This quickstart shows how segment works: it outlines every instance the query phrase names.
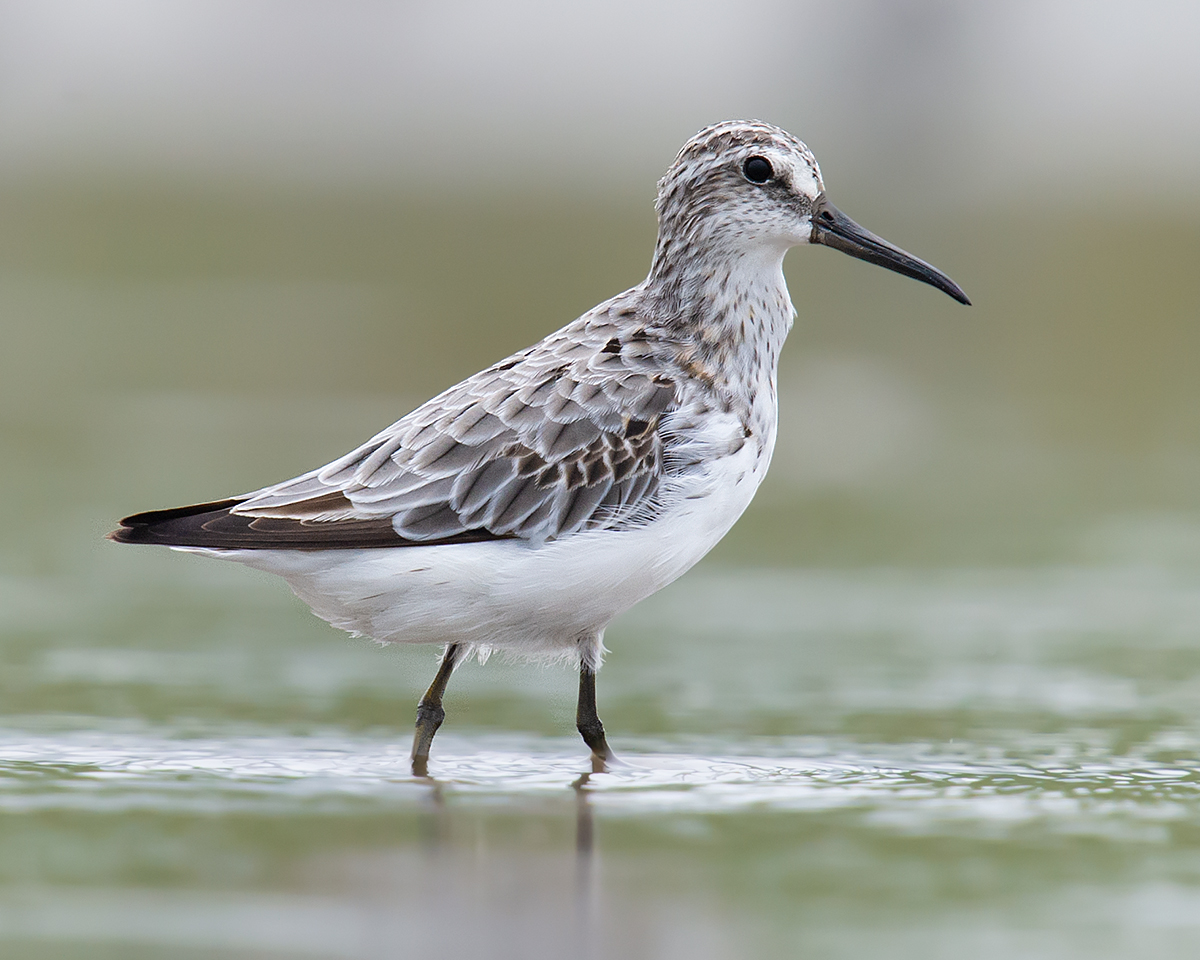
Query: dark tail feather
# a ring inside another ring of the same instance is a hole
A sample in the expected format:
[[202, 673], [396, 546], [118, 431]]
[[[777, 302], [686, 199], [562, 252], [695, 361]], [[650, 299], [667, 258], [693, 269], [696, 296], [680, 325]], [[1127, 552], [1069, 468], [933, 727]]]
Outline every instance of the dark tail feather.
[[107, 538], [116, 542], [125, 543], [185, 546], [211, 546], [212, 531], [206, 529], [212, 521], [218, 521], [230, 517], [229, 510], [242, 499], [230, 499], [169, 509], [143, 512], [123, 518], [119, 521], [120, 528], [109, 533]]
[[137, 514], [122, 519], [120, 528], [108, 534], [108, 539], [122, 543], [225, 549], [293, 549], [308, 550], [353, 549], [474, 542], [510, 538], [492, 534], [485, 530], [473, 530], [436, 541], [412, 541], [398, 536], [389, 518], [342, 519], [327, 521], [265, 516], [248, 516], [231, 513], [231, 509], [246, 498], [234, 498], [226, 500]]

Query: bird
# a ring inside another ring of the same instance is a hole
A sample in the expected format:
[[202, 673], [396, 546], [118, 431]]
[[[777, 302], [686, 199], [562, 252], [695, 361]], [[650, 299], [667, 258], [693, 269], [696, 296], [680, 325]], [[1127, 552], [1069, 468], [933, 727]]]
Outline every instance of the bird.
[[604, 653], [603, 634], [613, 618], [684, 574], [717, 544], [746, 509], [768, 470], [776, 438], [778, 361], [796, 315], [783, 274], [784, 255], [793, 247], [819, 244], [931, 285], [964, 305], [970, 299], [948, 276], [858, 225], [829, 201], [818, 163], [806, 144], [781, 128], [759, 120], [732, 120], [709, 125], [686, 142], [657, 186], [657, 241], [647, 277], [536, 343], [451, 386], [342, 457], [300, 476], [227, 499], [127, 516], [108, 537], [119, 543], [164, 545], [281, 575], [314, 613], [336, 627], [384, 643], [435, 644], [443, 647], [435, 678], [419, 701], [410, 760], [414, 776], [427, 776], [431, 743], [445, 716], [443, 697], [453, 670], [468, 657], [502, 651], [528, 660], [563, 659], [579, 666], [577, 726], [597, 772], [614, 760], [596, 704], [596, 676]]

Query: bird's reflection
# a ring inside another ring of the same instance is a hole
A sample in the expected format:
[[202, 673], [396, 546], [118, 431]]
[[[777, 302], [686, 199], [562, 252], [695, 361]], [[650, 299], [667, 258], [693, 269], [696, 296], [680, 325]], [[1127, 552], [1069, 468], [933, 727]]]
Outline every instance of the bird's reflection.
[[581, 868], [590, 864], [593, 858], [595, 841], [593, 808], [591, 804], [589, 786], [590, 778], [600, 769], [586, 772], [570, 784], [576, 796], [576, 848], [577, 860]]
[[444, 784], [426, 773], [415, 778], [429, 787], [425, 797], [425, 815], [419, 818], [419, 832], [424, 846], [431, 854], [435, 854], [444, 847], [448, 846], [451, 838], [449, 809], [446, 802]]
[[594, 773], [604, 772], [603, 761], [599, 761], [599, 769], [594, 761], [592, 770], [583, 774], [572, 783], [572, 788], [575, 793], [576, 837], [575, 847], [576, 855], [575, 865], [577, 942], [582, 945], [581, 956], [586, 957], [597, 955], [598, 947], [597, 929], [599, 886], [598, 878], [599, 864], [595, 848], [595, 824], [589, 786], [590, 779]]
[[[577, 956], [585, 959], [597, 955], [599, 881], [599, 861], [596, 848], [596, 827], [591, 795], [591, 779], [595, 774], [605, 772], [605, 765], [600, 762], [571, 782], [570, 788], [574, 794], [575, 836], [574, 852], [575, 914]], [[420, 819], [420, 835], [434, 875], [443, 872], [437, 864], [453, 852], [452, 814], [447, 799], [449, 785], [427, 774], [414, 779], [427, 786], [423, 815]]]

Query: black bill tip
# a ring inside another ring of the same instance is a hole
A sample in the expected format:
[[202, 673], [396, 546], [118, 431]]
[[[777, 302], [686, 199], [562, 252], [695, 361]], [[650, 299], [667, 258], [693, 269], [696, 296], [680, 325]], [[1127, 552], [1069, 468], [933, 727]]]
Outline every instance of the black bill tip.
[[960, 287], [946, 275], [929, 264], [891, 244], [862, 227], [835, 207], [821, 194], [813, 205], [811, 242], [831, 247], [858, 259], [881, 266], [935, 287], [964, 305], [970, 305], [971, 301]]

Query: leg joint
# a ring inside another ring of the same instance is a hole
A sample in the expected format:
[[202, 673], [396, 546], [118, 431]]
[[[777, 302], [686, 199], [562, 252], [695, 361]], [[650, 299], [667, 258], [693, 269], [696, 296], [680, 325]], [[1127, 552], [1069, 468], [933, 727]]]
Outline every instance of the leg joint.
[[423, 700], [418, 705], [416, 720], [418, 727], [427, 728], [431, 727], [434, 731], [441, 726], [445, 718], [445, 711], [441, 703], [430, 703]]
[[596, 752], [601, 752], [600, 748], [606, 749], [606, 742], [604, 726], [598, 717], [577, 718], [577, 729], [586, 744]]

